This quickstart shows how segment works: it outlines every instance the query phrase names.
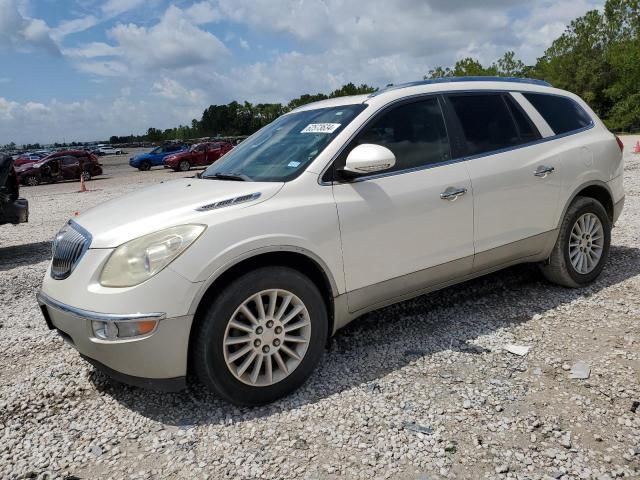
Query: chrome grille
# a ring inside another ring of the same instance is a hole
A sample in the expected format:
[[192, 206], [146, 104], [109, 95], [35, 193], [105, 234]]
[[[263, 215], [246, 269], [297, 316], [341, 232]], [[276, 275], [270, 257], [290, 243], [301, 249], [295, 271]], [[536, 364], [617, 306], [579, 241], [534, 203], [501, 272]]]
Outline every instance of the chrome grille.
[[70, 221], [59, 232], [54, 239], [52, 247], [52, 257], [51, 276], [55, 279], [59, 280], [67, 278], [71, 273], [91, 243], [91, 237], [88, 232], [74, 222]]

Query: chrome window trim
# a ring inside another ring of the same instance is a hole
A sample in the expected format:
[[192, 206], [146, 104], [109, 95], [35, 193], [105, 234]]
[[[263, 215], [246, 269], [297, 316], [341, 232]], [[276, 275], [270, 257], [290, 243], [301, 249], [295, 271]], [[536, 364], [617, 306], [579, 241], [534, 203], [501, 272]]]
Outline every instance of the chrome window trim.
[[37, 300], [39, 304], [54, 308], [61, 311], [86, 320], [107, 322], [120, 321], [163, 320], [166, 316], [166, 313], [146, 313], [124, 314], [112, 314], [100, 313], [71, 306], [58, 301], [50, 297], [41, 291], [37, 292]]
[[[518, 145], [490, 151], [479, 154], [457, 158], [444, 162], [435, 163], [392, 172], [360, 176], [348, 181], [323, 181], [322, 178], [346, 148], [363, 129], [382, 112], [396, 104], [425, 97], [451, 94], [480, 93], [533, 93], [527, 90], [498, 90], [479, 89], [475, 90], [458, 90], [433, 92], [417, 94], [397, 99], [385, 105], [370, 116], [368, 120], [359, 127], [343, 145], [322, 170], [318, 177], [318, 184], [322, 186], [331, 186], [335, 184], [344, 184], [357, 183], [362, 181], [381, 178], [424, 170], [470, 160], [474, 160], [485, 157], [499, 154], [514, 150], [552, 141], [585, 132], [595, 127], [595, 123], [591, 115], [578, 104], [585, 112], [591, 120], [590, 124], [579, 129], [539, 139]], [[577, 104], [573, 99], [567, 96], [553, 93], [532, 92], [567, 98]]]

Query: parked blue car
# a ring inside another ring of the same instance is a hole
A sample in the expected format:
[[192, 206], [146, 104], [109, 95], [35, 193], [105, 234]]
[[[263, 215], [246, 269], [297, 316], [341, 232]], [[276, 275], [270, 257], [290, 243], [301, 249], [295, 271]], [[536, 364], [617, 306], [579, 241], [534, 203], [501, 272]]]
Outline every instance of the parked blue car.
[[129, 161], [129, 165], [142, 171], [148, 170], [153, 166], [161, 166], [165, 157], [169, 155], [188, 150], [188, 146], [179, 144], [171, 144], [157, 147], [149, 152], [131, 157]]

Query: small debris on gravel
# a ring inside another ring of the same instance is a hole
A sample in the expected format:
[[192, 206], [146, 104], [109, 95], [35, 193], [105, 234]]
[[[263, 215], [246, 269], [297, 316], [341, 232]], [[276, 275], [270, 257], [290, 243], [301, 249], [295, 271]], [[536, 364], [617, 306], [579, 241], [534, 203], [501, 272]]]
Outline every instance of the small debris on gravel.
[[529, 351], [531, 347], [530, 346], [514, 345], [510, 345], [512, 344], [504, 346], [504, 350], [505, 350], [515, 355], [520, 356], [526, 356]]
[[574, 364], [572, 368], [570, 373], [569, 378], [574, 379], [588, 379], [590, 375], [591, 370], [591, 366], [586, 362], [582, 361], [578, 361], [578, 362]]
[[[231, 406], [196, 384], [177, 394], [148, 391], [114, 383], [80, 358], [75, 350], [47, 328], [34, 297], [48, 266], [51, 238], [72, 214], [128, 192], [186, 175], [158, 169], [140, 173], [127, 165], [128, 158], [104, 159], [106, 177], [88, 182], [91, 192], [79, 194], [77, 181], [20, 189], [30, 203], [30, 223], [0, 227], [0, 416], [0, 479], [204, 479], [413, 480], [420, 479], [617, 480], [640, 477], [640, 252], [640, 155], [630, 154], [639, 136], [626, 136], [625, 208], [613, 232], [608, 264], [596, 282], [580, 290], [556, 287], [543, 280], [535, 266], [522, 265], [373, 312], [339, 331], [312, 378], [298, 391], [272, 404], [250, 409]], [[568, 381], [569, 371], [580, 358], [593, 367], [588, 379]], [[533, 345], [525, 357], [504, 352], [504, 345]]]

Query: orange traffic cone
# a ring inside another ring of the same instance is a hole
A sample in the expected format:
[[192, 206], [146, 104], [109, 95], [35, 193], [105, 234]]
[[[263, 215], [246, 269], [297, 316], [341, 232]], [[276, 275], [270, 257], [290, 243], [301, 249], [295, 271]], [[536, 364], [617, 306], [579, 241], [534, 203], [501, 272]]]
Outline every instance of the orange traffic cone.
[[81, 174], [80, 183], [80, 188], [79, 193], [82, 193], [87, 191], [87, 188], [86, 188], [84, 175]]
[[637, 141], [637, 142], [634, 149], [634, 153], [636, 154], [640, 154], [640, 141]]

